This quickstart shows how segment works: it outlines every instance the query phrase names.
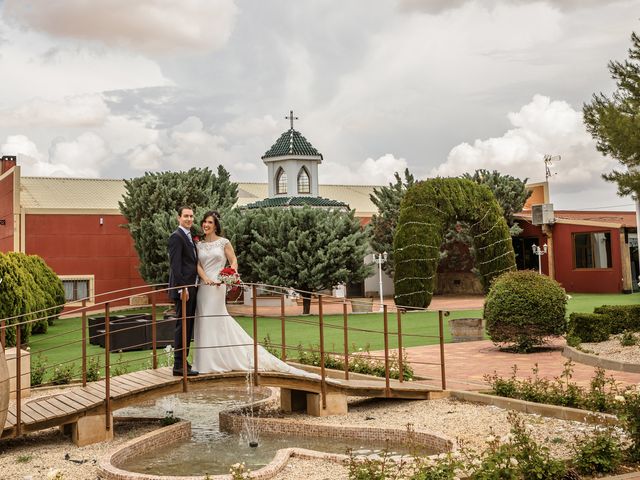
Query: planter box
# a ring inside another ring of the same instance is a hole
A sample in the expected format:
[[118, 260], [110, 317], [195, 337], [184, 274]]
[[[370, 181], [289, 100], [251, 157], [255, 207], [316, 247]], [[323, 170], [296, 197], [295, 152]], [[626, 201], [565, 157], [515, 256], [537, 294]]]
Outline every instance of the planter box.
[[482, 318], [462, 318], [458, 319], [453, 319], [447, 320], [452, 337], [453, 343], [471, 341], [478, 341], [484, 339], [484, 322]]
[[372, 312], [373, 306], [373, 298], [369, 297], [363, 298], [355, 298], [350, 300], [351, 305], [352, 309], [352, 313], [368, 313]]

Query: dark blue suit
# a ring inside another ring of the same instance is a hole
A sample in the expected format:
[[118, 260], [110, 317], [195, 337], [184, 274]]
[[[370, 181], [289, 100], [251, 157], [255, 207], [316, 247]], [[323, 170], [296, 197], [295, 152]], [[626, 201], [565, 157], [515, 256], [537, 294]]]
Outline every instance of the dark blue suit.
[[[168, 242], [170, 267], [169, 287], [188, 286], [189, 298], [186, 305], [187, 327], [186, 337], [187, 343], [186, 350], [189, 354], [189, 346], [193, 337], [193, 329], [196, 306], [196, 299], [197, 289], [191, 285], [196, 284], [197, 274], [197, 251], [194, 244], [182, 229], [179, 228], [171, 234]], [[174, 342], [174, 368], [182, 369], [182, 301], [180, 297], [180, 289], [170, 290], [170, 297], [175, 301], [176, 319]]]

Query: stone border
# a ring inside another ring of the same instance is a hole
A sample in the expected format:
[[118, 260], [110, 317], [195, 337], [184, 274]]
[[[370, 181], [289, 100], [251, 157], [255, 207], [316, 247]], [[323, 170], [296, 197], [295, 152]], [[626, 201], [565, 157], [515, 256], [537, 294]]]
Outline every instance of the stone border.
[[460, 400], [491, 405], [508, 410], [514, 410], [530, 414], [536, 414], [541, 416], [593, 424], [608, 425], [616, 425], [618, 421], [617, 417], [610, 414], [594, 412], [579, 409], [533, 402], [477, 392], [454, 390], [450, 390], [450, 397]]
[[409, 434], [406, 430], [394, 428], [363, 427], [344, 425], [325, 425], [289, 419], [281, 419], [256, 417], [249, 419], [242, 415], [243, 408], [220, 412], [219, 417], [220, 430], [232, 433], [242, 432], [244, 420], [252, 421], [259, 433], [271, 435], [284, 434], [291, 434], [302, 437], [342, 438], [357, 439], [381, 442], [387, 442], [397, 445], [407, 444], [409, 440], [413, 440], [416, 444], [423, 445], [435, 451], [442, 452], [453, 451], [456, 447], [455, 441], [447, 437], [420, 431], [413, 431]]
[[640, 364], [620, 361], [603, 358], [599, 356], [581, 351], [573, 347], [565, 346], [562, 352], [563, 356], [572, 360], [578, 363], [596, 367], [600, 367], [608, 370], [612, 370], [633, 373], [640, 373]]

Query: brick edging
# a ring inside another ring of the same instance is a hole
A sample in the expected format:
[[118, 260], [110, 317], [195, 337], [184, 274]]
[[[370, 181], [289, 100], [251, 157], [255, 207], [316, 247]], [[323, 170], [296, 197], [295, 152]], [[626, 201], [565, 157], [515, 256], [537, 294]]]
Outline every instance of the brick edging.
[[608, 370], [612, 370], [633, 373], [640, 373], [640, 364], [620, 361], [603, 358], [593, 354], [583, 352], [573, 347], [565, 346], [562, 352], [563, 356], [572, 360], [578, 363], [596, 367], [600, 367]]
[[450, 393], [451, 398], [472, 402], [492, 405], [506, 409], [519, 411], [525, 413], [534, 414], [563, 420], [576, 421], [585, 423], [607, 425], [613, 425], [617, 424], [618, 420], [616, 416], [609, 414], [589, 411], [573, 408], [552, 405], [533, 402], [477, 392], [455, 390], [451, 390]]

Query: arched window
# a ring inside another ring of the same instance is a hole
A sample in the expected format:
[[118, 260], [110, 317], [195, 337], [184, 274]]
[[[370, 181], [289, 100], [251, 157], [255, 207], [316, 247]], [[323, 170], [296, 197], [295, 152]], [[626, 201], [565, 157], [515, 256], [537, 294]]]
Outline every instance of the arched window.
[[298, 193], [302, 194], [306, 194], [310, 193], [310, 180], [308, 172], [306, 168], [302, 167], [298, 175], [297, 180], [297, 185]]
[[282, 168], [279, 168], [277, 173], [276, 176], [276, 194], [287, 194], [287, 175]]

